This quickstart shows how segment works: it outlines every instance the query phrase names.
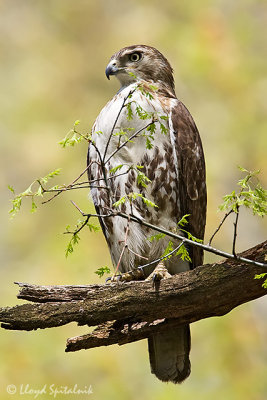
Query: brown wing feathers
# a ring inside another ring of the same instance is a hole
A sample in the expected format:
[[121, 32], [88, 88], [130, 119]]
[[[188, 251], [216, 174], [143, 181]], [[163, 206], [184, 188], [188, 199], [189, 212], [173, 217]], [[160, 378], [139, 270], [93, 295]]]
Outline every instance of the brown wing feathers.
[[[192, 235], [200, 239], [204, 238], [206, 215], [206, 201], [205, 164], [203, 151], [200, 137], [196, 126], [189, 112], [182, 102], [179, 102], [177, 106], [172, 109], [172, 122], [176, 140], [176, 149], [178, 162], [179, 178], [179, 186], [180, 208], [181, 215], [190, 214], [188, 226], [186, 228]], [[200, 248], [195, 247], [189, 249], [193, 268], [203, 263], [203, 252]]]

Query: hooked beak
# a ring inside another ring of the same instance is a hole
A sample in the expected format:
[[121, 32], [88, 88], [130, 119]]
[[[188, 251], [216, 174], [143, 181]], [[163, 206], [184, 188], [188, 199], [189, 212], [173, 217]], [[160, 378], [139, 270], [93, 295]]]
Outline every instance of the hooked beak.
[[107, 66], [105, 72], [106, 75], [109, 80], [110, 75], [116, 75], [119, 71], [119, 70], [116, 65], [116, 61], [114, 60], [112, 60]]

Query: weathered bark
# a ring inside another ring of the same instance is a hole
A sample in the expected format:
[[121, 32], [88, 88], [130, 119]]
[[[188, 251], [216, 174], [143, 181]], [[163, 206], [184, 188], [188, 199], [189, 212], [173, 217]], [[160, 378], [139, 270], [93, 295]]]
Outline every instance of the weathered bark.
[[[265, 272], [265, 268], [244, 264], [240, 262], [225, 260], [215, 264], [207, 264], [191, 271], [182, 273], [161, 281], [159, 287], [153, 287], [151, 281], [143, 281], [124, 283], [114, 283], [107, 285], [57, 286], [41, 286], [18, 283], [20, 287], [18, 298], [28, 300], [34, 303], [20, 305], [13, 307], [0, 308], [0, 316], [1, 326], [6, 329], [29, 330], [59, 326], [75, 321], [80, 325], [88, 325], [93, 326], [101, 324], [91, 334], [68, 339], [66, 351], [75, 351], [80, 349], [112, 344], [116, 343], [121, 344], [149, 337], [153, 332], [165, 329], [165, 319], [175, 326], [196, 321], [208, 317], [224, 315], [239, 305], [267, 294], [266, 290], [262, 288], [262, 281], [254, 279], [255, 274]], [[267, 246], [267, 241], [244, 252], [242, 256], [257, 261], [264, 262]]]

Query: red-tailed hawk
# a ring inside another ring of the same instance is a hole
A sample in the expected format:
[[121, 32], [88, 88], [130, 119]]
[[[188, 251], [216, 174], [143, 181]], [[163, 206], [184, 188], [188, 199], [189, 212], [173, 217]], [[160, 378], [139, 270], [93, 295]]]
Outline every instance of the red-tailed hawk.
[[[166, 236], [154, 241], [150, 237], [158, 232], [146, 228], [136, 222], [128, 221], [118, 216], [106, 218], [111, 209], [134, 215], [148, 222], [171, 231], [179, 229], [176, 224], [186, 214], [190, 214], [186, 230], [199, 239], [203, 239], [206, 219], [206, 198], [205, 165], [201, 140], [196, 126], [188, 110], [176, 96], [174, 86], [173, 71], [167, 59], [155, 48], [143, 45], [135, 45], [121, 49], [112, 56], [106, 70], [107, 78], [114, 74], [121, 83], [121, 88], [111, 101], [102, 109], [92, 129], [92, 139], [88, 154], [89, 176], [92, 197], [98, 214], [103, 216], [100, 221], [111, 255], [114, 266], [118, 266], [119, 272], [126, 272], [145, 264], [152, 263], [144, 271], [147, 277], [157, 265], [153, 261], [159, 259], [168, 245], [170, 239]], [[175, 330], [153, 335], [148, 341], [151, 370], [162, 381], [182, 382], [190, 373], [190, 330], [188, 324]], [[203, 251], [196, 247], [189, 247], [191, 262], [183, 261], [178, 255], [163, 261], [170, 274], [175, 274], [203, 264]], [[173, 241], [172, 248], [178, 246], [179, 242]], [[149, 207], [153, 202], [157, 207]]]

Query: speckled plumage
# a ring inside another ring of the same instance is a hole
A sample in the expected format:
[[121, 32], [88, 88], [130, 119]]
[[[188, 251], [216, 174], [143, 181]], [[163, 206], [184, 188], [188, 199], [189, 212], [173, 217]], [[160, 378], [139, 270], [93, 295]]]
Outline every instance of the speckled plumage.
[[[106, 162], [106, 173], [110, 189], [91, 186], [92, 197], [97, 210], [100, 214], [107, 214], [113, 203], [131, 193], [140, 193], [158, 206], [154, 208], [145, 206], [140, 197], [131, 203], [127, 201], [118, 208], [125, 213], [131, 213], [155, 225], [171, 230], [176, 229], [178, 222], [183, 215], [190, 214], [187, 230], [198, 238], [203, 239], [205, 226], [206, 205], [205, 165], [201, 141], [195, 124], [188, 110], [175, 96], [172, 68], [164, 56], [157, 50], [149, 46], [138, 45], [125, 48], [112, 56], [106, 71], [107, 75], [116, 75], [121, 83], [121, 89], [101, 111], [92, 129], [92, 139], [95, 143], [89, 147], [89, 179], [104, 179], [100, 162]], [[190, 335], [189, 326], [178, 328], [178, 331], [155, 335], [149, 339], [149, 351], [152, 372], [163, 381], [181, 382], [190, 374], [189, 352], [190, 348]], [[158, 232], [149, 230], [138, 223], [130, 222], [127, 243], [128, 247], [121, 258], [119, 269], [123, 273], [160, 257], [170, 240], [166, 237], [158, 241], [148, 241], [149, 237]], [[118, 263], [123, 247], [127, 221], [118, 216], [111, 218], [102, 218], [100, 222], [106, 238], [114, 265]], [[189, 249], [192, 263], [185, 262], [178, 257], [173, 257], [164, 263], [171, 274], [182, 272], [201, 264], [203, 260], [203, 252], [195, 247]], [[152, 148], [147, 148], [143, 129], [154, 117], [143, 120], [137, 114], [138, 106], [157, 117]], [[152, 181], [145, 188], [137, 182], [137, 171], [128, 167], [132, 165], [144, 167], [140, 170]], [[122, 130], [128, 133], [128, 137], [139, 131], [141, 132], [133, 140], [116, 152], [125, 137], [117, 134]], [[128, 109], [124, 104], [131, 103], [134, 118], [128, 119]], [[124, 165], [113, 175], [119, 175], [113, 178], [109, 171], [119, 165]], [[156, 264], [152, 265], [144, 271], [148, 277]], [[166, 134], [163, 133], [160, 123], [166, 128]], [[141, 58], [133, 62], [130, 58]], [[96, 184], [104, 186], [102, 180]], [[156, 86], [157, 90], [151, 88], [151, 84]], [[146, 96], [148, 91], [152, 96]], [[146, 257], [147, 261], [139, 256]]]

